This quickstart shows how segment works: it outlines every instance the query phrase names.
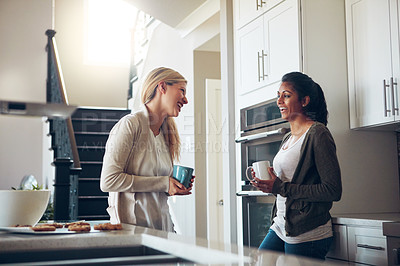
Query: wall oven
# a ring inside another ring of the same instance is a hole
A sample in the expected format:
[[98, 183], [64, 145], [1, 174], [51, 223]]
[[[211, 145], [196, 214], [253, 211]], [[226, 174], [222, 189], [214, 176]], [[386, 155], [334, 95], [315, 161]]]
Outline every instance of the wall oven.
[[245, 182], [243, 190], [249, 189], [249, 182], [246, 177], [246, 168], [257, 161], [269, 160], [273, 164], [273, 159], [278, 151], [284, 134], [290, 131], [289, 123], [281, 118], [280, 111], [276, 103], [276, 99], [272, 99], [240, 110], [240, 114], [241, 136], [235, 141], [241, 144], [241, 180]]
[[240, 110], [240, 114], [241, 136], [235, 140], [241, 147], [241, 161], [240, 165], [242, 186], [236, 195], [241, 197], [242, 203], [241, 217], [243, 226], [243, 244], [247, 246], [258, 247], [268, 231], [270, 224], [272, 206], [275, 199], [272, 195], [259, 191], [252, 186], [246, 177], [246, 171], [247, 167], [252, 165], [254, 162], [268, 160], [272, 163], [275, 156], [279, 149], [284, 134], [290, 131], [289, 123], [282, 119], [279, 108], [276, 103], [276, 99], [272, 99]]

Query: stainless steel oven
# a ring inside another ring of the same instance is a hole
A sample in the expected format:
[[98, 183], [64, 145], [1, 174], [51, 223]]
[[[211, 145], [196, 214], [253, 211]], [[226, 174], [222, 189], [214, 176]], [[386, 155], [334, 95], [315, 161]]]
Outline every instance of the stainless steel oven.
[[246, 178], [246, 171], [247, 167], [258, 161], [268, 160], [272, 163], [275, 156], [279, 149], [284, 134], [290, 130], [289, 123], [282, 119], [279, 109], [276, 103], [276, 99], [272, 99], [240, 110], [241, 118], [241, 136], [235, 141], [241, 145], [241, 179], [242, 183], [241, 188], [236, 194], [242, 198], [242, 213], [241, 213], [243, 228], [243, 244], [246, 246], [258, 247], [269, 229], [271, 216], [271, 212], [274, 200], [273, 196], [262, 192], [255, 189]]
[[268, 160], [272, 163], [275, 156], [278, 151], [284, 134], [289, 131], [289, 123], [282, 119], [281, 116], [280, 111], [276, 103], [276, 99], [272, 99], [243, 109], [241, 109], [241, 136], [235, 141], [241, 144], [241, 180], [245, 182], [245, 186], [249, 186], [249, 182], [246, 177], [246, 171], [247, 167], [258, 161]]

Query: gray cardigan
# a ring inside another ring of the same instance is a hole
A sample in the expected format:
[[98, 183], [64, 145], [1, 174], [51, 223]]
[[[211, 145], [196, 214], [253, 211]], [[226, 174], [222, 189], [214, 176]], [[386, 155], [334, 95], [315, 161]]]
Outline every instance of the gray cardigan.
[[[336, 154], [336, 147], [332, 136], [326, 126], [316, 121], [310, 128], [306, 135], [301, 148], [299, 162], [296, 168], [291, 182], [282, 182], [278, 177], [274, 183], [272, 193], [287, 197], [286, 204], [286, 218], [285, 229], [288, 236], [297, 236], [313, 229], [328, 222], [331, 218], [329, 211], [331, 209], [333, 201], [339, 201], [342, 193], [341, 176], [340, 169]], [[286, 142], [292, 134], [288, 133], [283, 139], [282, 144]], [[276, 202], [275, 204], [272, 217], [276, 217]]]

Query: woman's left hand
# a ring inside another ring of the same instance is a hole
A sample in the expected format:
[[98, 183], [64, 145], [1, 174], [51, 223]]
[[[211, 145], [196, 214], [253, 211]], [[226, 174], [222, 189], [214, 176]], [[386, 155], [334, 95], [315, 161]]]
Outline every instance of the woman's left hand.
[[278, 178], [277, 177], [274, 172], [272, 167], [269, 167], [268, 169], [269, 175], [270, 173], [271, 179], [269, 180], [262, 180], [256, 177], [251, 181], [250, 181], [253, 186], [262, 191], [265, 193], [270, 193], [272, 192], [272, 188], [276, 178]]

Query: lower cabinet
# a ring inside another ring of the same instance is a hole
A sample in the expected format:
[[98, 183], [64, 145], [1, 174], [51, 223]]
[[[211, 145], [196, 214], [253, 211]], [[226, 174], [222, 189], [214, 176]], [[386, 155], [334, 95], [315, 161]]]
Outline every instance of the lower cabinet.
[[333, 232], [334, 240], [330, 250], [327, 255], [327, 258], [337, 259], [357, 263], [363, 263], [371, 265], [388, 265], [386, 237], [383, 234], [382, 228], [376, 227], [357, 226], [351, 225], [343, 225], [333, 224]]
[[357, 262], [375, 265], [388, 265], [387, 252], [387, 247], [386, 238], [383, 234], [382, 228], [366, 228], [349, 226], [347, 227], [348, 243], [348, 247], [349, 261]]
[[327, 257], [335, 259], [343, 260], [347, 261], [349, 260], [348, 253], [347, 229], [348, 228], [344, 225], [338, 225], [334, 224], [333, 227], [333, 241], [331, 245], [330, 251], [328, 252]]

